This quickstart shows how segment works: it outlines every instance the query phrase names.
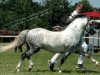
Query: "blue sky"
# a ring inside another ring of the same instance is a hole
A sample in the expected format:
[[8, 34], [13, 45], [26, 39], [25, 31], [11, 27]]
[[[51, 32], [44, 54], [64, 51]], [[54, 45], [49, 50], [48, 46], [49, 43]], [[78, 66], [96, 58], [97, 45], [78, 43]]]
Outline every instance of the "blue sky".
[[[100, 0], [88, 0], [93, 7], [97, 7], [100, 8]], [[78, 2], [82, 0], [69, 0], [67, 1], [71, 2], [72, 6], [73, 5]], [[34, 0], [32, 1], [40, 2], [43, 0]]]

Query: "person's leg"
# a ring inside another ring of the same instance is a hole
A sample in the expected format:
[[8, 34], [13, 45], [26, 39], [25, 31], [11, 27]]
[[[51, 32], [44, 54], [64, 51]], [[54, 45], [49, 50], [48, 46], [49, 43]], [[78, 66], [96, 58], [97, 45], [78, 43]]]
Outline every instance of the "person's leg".
[[80, 53], [76, 67], [76, 68], [86, 70], [83, 66], [82, 62], [83, 64], [83, 60], [86, 50], [87, 52], [88, 46], [85, 42], [82, 44], [82, 51]]
[[84, 56], [83, 55], [79, 55], [78, 61], [76, 66], [75, 67], [79, 69], [83, 68], [83, 63], [82, 65]]
[[86, 68], [84, 68], [82, 62], [83, 64], [83, 59], [85, 55], [86, 51], [87, 53], [88, 45], [84, 42], [82, 45], [82, 51], [80, 53], [76, 67], [77, 68], [82, 70], [86, 70]]

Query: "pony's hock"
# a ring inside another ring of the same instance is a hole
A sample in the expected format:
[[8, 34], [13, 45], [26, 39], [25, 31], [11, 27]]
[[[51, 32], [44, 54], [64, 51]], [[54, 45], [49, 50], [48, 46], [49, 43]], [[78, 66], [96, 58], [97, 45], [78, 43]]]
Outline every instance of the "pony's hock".
[[[74, 50], [80, 50], [81, 48], [82, 38], [84, 35], [85, 29], [87, 32], [91, 32], [89, 31], [94, 30], [93, 27], [92, 28], [90, 24], [89, 26], [89, 19], [86, 17], [82, 17], [84, 18], [78, 18], [76, 19], [70, 24], [69, 25], [65, 30], [57, 32], [50, 31], [42, 28], [38, 28], [29, 30], [25, 30], [21, 32], [18, 36], [19, 37], [16, 37], [14, 41], [11, 43], [9, 45], [0, 47], [0, 52], [3, 52], [19, 46], [25, 43], [27, 43], [28, 46], [27, 49], [22, 55], [20, 62], [19, 62], [17, 67], [18, 71], [20, 71], [20, 67], [24, 59], [27, 58], [29, 61], [30, 65], [33, 65], [33, 63], [30, 57], [34, 54], [38, 52], [41, 49], [47, 50], [47, 51], [55, 53], [61, 53], [65, 56], [62, 57], [67, 57], [73, 52], [77, 52], [75, 51], [71, 51]], [[60, 66], [59, 69], [60, 67], [59, 71], [61, 71], [61, 69], [62, 63], [58, 66]], [[64, 61], [66, 60], [65, 58]]]

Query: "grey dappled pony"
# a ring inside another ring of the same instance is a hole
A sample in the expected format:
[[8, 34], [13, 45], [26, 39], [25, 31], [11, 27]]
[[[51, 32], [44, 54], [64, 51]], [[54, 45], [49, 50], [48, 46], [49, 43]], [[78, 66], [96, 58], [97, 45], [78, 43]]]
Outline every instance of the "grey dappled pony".
[[[20, 71], [20, 67], [24, 59], [26, 58], [28, 59], [30, 64], [29, 65], [29, 72], [32, 69], [33, 65], [33, 63], [30, 57], [32, 57], [30, 56], [36, 53], [41, 49], [47, 50], [47, 51], [55, 53], [62, 53], [64, 57], [65, 55], [66, 57], [64, 58], [67, 58], [72, 52], [76, 52], [76, 50], [82, 50], [77, 48], [81, 48], [82, 38], [86, 29], [87, 32], [91, 32], [91, 29], [93, 32], [93, 27], [89, 24], [87, 23], [89, 23], [89, 19], [86, 17], [81, 17], [83, 18], [78, 18], [76, 19], [70, 24], [69, 25], [65, 30], [57, 32], [50, 31], [42, 28], [37, 28], [29, 30], [25, 30], [20, 33], [16, 39], [15, 37], [15, 40], [11, 43], [6, 46], [1, 46], [0, 48], [0, 52], [4, 52], [5, 51], [10, 50], [25, 43], [27, 43], [27, 50], [21, 55], [21, 59], [18, 64], [16, 70], [19, 71]], [[64, 63], [65, 60], [62, 60], [60, 66]]]

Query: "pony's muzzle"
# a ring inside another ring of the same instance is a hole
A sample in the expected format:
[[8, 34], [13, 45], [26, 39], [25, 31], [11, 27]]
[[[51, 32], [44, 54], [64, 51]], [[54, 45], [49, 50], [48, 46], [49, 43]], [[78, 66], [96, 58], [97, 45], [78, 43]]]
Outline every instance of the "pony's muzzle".
[[89, 35], [93, 35], [97, 33], [96, 32], [95, 30], [91, 30], [89, 33], [91, 34]]

